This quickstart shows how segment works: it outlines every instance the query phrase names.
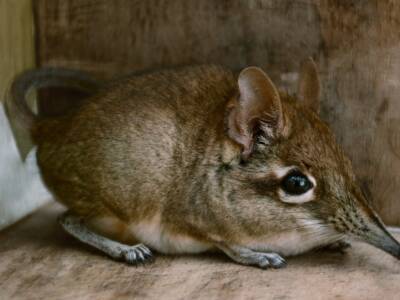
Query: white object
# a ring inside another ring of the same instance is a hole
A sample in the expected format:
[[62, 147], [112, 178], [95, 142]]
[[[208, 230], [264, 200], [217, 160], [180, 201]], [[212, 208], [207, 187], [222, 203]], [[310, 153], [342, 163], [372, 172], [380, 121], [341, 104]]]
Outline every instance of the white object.
[[0, 230], [15, 222], [49, 201], [52, 198], [43, 185], [41, 180], [36, 162], [36, 149], [30, 152], [25, 162], [21, 160], [3, 105], [0, 102]]

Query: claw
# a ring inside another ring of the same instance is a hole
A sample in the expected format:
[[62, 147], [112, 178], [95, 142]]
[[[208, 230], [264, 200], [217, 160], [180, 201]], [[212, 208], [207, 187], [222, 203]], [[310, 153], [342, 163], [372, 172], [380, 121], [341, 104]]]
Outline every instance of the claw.
[[151, 262], [153, 257], [150, 250], [145, 246], [143, 245], [139, 245], [141, 246], [135, 245], [137, 246], [127, 246], [121, 247], [117, 250], [119, 250], [119, 255], [116, 257], [124, 261], [129, 264], [136, 265], [148, 262]]

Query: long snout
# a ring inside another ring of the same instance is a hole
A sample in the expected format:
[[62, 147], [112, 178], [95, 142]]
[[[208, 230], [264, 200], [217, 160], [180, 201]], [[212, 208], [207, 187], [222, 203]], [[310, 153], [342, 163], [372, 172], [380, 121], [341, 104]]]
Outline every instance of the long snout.
[[347, 211], [345, 219], [351, 222], [347, 222], [348, 233], [353, 236], [362, 241], [372, 245], [390, 254], [400, 260], [400, 244], [389, 232], [377, 214], [367, 201], [362, 193], [359, 191], [351, 196], [354, 202], [351, 210]]
[[400, 244], [388, 231], [380, 220], [376, 218], [372, 224], [368, 224], [368, 230], [360, 238], [366, 242], [390, 254], [400, 260]]

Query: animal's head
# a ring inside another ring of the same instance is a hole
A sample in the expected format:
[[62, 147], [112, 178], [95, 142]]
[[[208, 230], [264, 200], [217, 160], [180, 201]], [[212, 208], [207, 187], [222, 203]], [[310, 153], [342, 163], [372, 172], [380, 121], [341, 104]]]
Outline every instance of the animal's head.
[[314, 62], [310, 58], [301, 68], [297, 96], [291, 96], [278, 92], [271, 80], [261, 69], [253, 67], [243, 70], [238, 77], [239, 95], [228, 104], [227, 130], [231, 139], [241, 146], [242, 162], [230, 169], [230, 179], [234, 187], [229, 196], [235, 204], [237, 222], [247, 234], [257, 237], [273, 232], [301, 232], [305, 243], [312, 245], [324, 245], [348, 236], [352, 236], [374, 245], [395, 256], [400, 258], [400, 246], [388, 232], [366, 200], [357, 183], [349, 160], [335, 140], [334, 135], [326, 124], [318, 117], [319, 105], [320, 83]]

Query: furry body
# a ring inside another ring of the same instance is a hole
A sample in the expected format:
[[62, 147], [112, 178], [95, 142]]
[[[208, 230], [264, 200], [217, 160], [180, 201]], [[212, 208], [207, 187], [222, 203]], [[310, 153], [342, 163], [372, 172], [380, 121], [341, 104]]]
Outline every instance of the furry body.
[[[80, 108], [61, 117], [36, 122], [32, 130], [34, 142], [38, 145], [37, 157], [43, 180], [56, 199], [68, 207], [70, 212], [60, 219], [67, 232], [113, 256], [133, 263], [138, 257], [144, 261], [149, 251], [145, 246], [163, 253], [196, 253], [218, 248], [237, 262], [262, 267], [282, 267], [285, 263], [281, 256], [294, 255], [341, 240], [353, 225], [353, 234], [366, 236], [381, 229], [381, 224], [365, 201], [355, 182], [350, 163], [337, 144], [327, 125], [321, 121], [313, 107], [318, 97], [319, 89], [316, 71], [312, 62], [300, 87], [299, 100], [278, 91], [264, 72], [257, 68], [248, 68], [241, 72], [239, 79], [230, 71], [218, 66], [194, 66], [128, 77], [111, 85], [86, 101]], [[294, 172], [309, 182], [307, 193], [288, 192], [282, 183]], [[387, 237], [388, 246], [397, 256], [399, 246]], [[374, 225], [361, 234], [363, 224], [374, 221]]]
[[[59, 120], [41, 123], [35, 136], [38, 146], [38, 161], [44, 180], [58, 200], [77, 214], [88, 219], [107, 217], [114, 217], [127, 227], [123, 231], [124, 236], [150, 246], [157, 251], [169, 253], [196, 252], [209, 249], [215, 241], [228, 239], [236, 244], [243, 243], [242, 239], [255, 244], [260, 237], [250, 237], [258, 228], [248, 228], [249, 233], [243, 233], [242, 224], [236, 220], [241, 215], [232, 204], [233, 199], [229, 198], [231, 192], [225, 177], [225, 167], [229, 168], [229, 160], [224, 162], [224, 152], [240, 151], [226, 136], [224, 119], [227, 102], [238, 93], [235, 79], [232, 73], [222, 68], [213, 66], [188, 68], [177, 71], [166, 71], [132, 78], [118, 84], [104, 94], [100, 94], [78, 112]], [[292, 232], [290, 240], [274, 236], [279, 226], [274, 225], [264, 239], [265, 246], [256, 245], [259, 250], [284, 250], [286, 255], [305, 251], [316, 246], [317, 242], [311, 243], [300, 252], [299, 241], [304, 237], [301, 230]], [[273, 202], [270, 207], [263, 208], [263, 218], [268, 219], [268, 213], [277, 209], [277, 203]]]

